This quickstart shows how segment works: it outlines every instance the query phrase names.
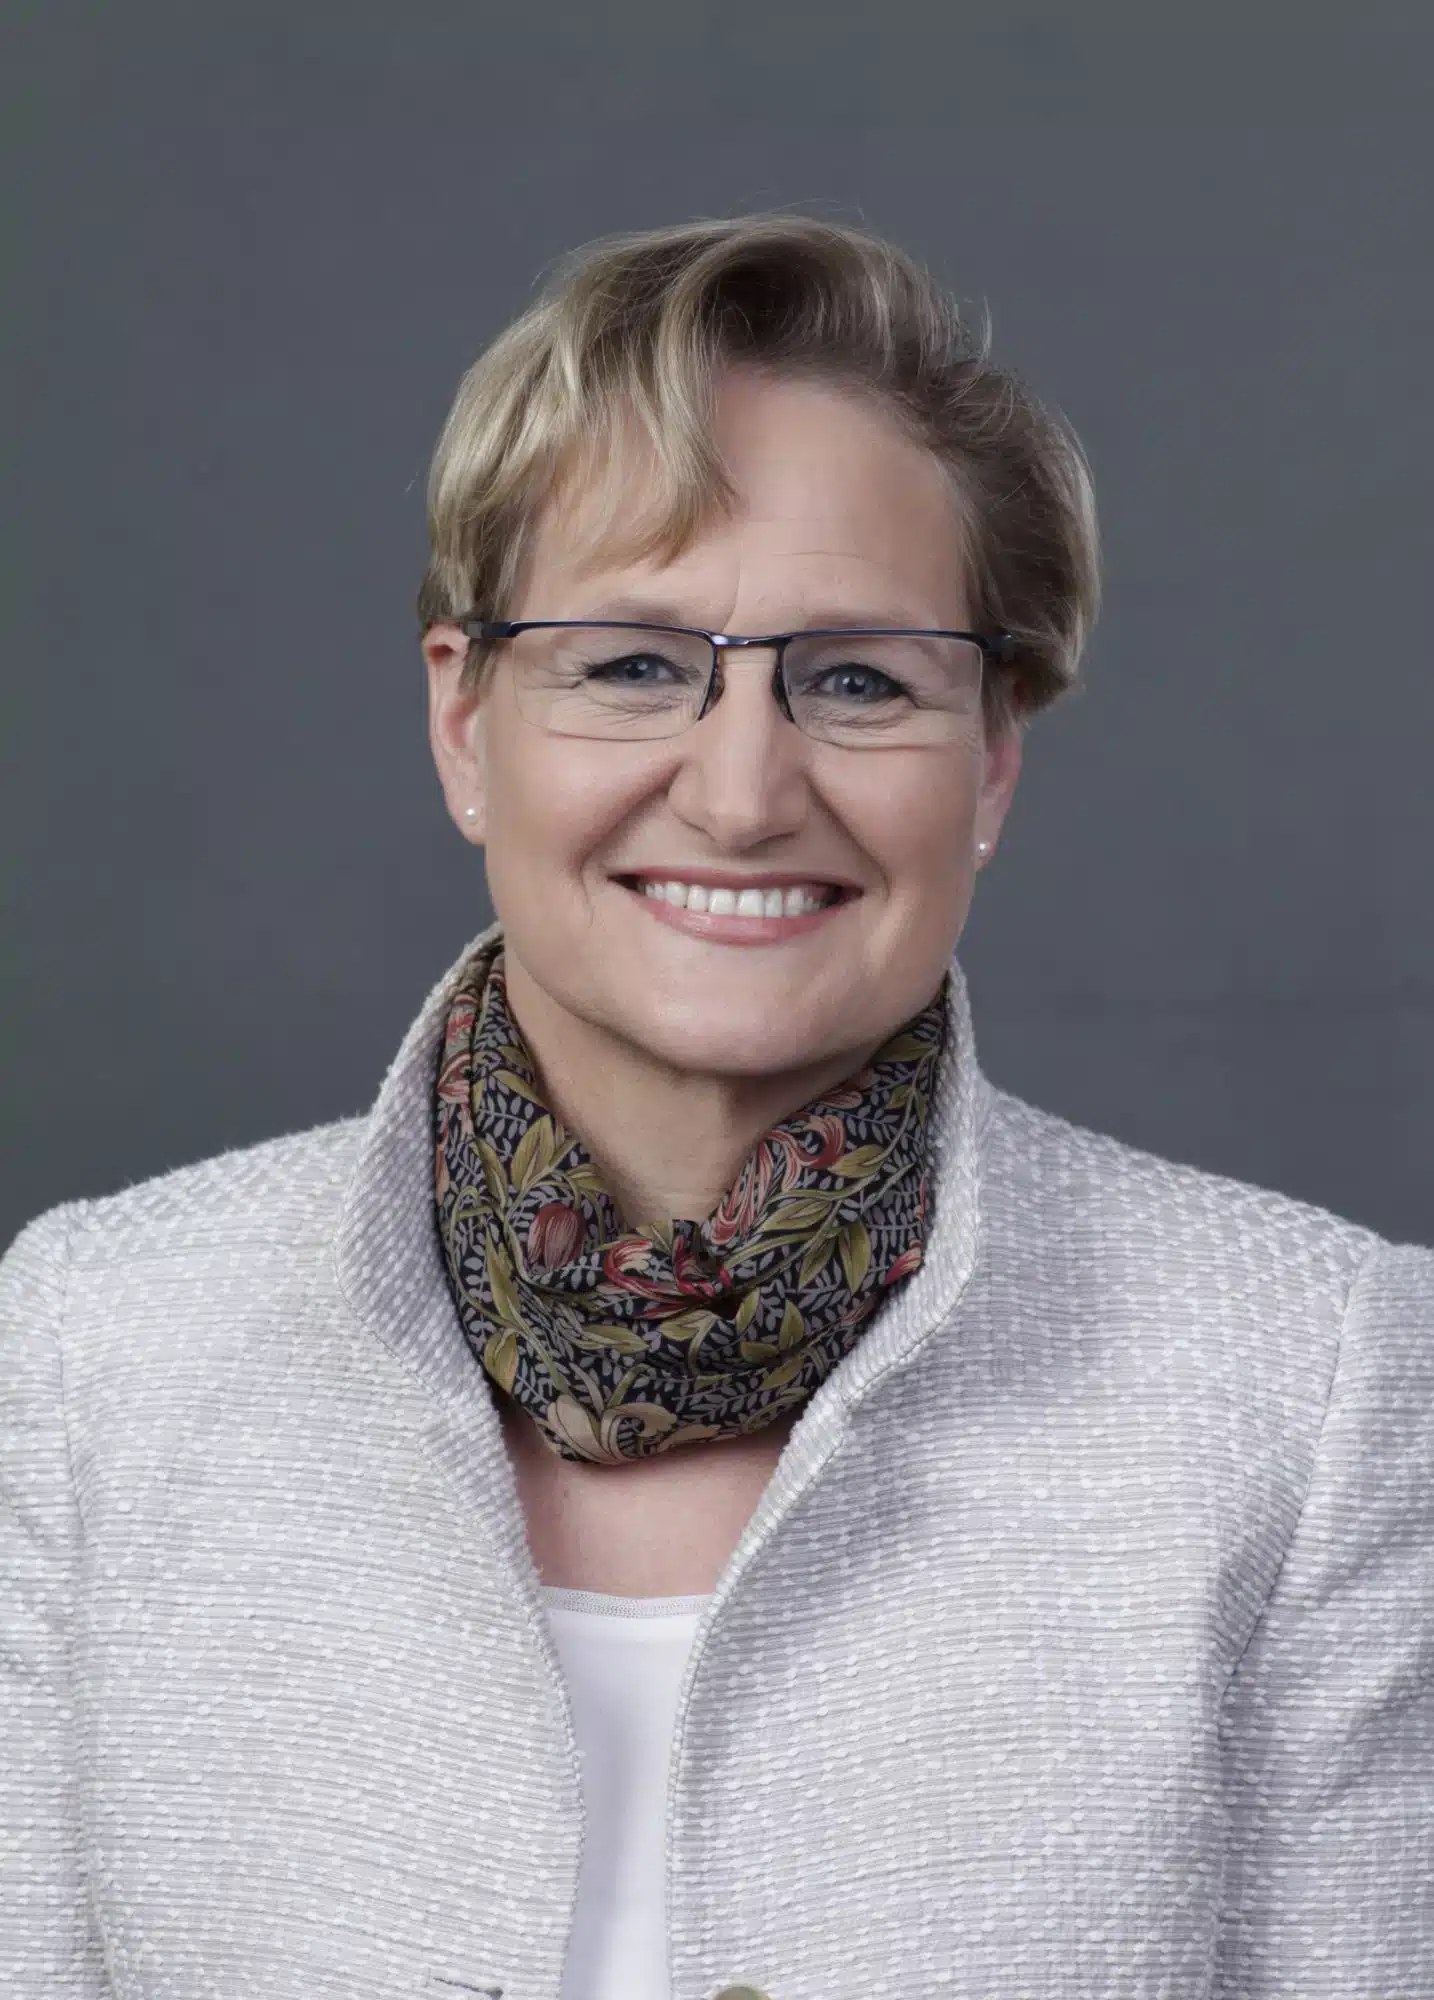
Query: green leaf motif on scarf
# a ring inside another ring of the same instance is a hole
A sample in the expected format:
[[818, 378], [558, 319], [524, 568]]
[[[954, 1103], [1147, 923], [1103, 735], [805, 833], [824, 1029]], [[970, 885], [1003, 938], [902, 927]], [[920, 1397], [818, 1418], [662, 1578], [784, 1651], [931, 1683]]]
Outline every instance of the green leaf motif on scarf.
[[785, 1304], [778, 1334], [778, 1347], [780, 1352], [785, 1353], [804, 1342], [807, 1336], [806, 1322], [794, 1299], [788, 1299]]
[[846, 1153], [833, 1164], [831, 1171], [847, 1179], [865, 1177], [875, 1172], [885, 1157], [885, 1148], [878, 1144], [866, 1144]]
[[496, 1312], [501, 1320], [515, 1327], [521, 1327], [522, 1323], [512, 1265], [504, 1248], [498, 1243], [490, 1242], [487, 1249], [486, 1267], [488, 1280]]
[[475, 1143], [486, 1185], [495, 1204], [506, 1206], [509, 1190], [502, 1166], [491, 1143], [479, 1135], [475, 1135]]
[[784, 1201], [774, 1209], [771, 1223], [760, 1227], [757, 1233], [764, 1238], [770, 1234], [790, 1230], [803, 1232], [825, 1221], [835, 1200], [845, 1199], [846, 1190], [839, 1194], [819, 1192], [805, 1195]]
[[794, 1352], [762, 1378], [761, 1388], [765, 1391], [786, 1386], [801, 1373], [806, 1363], [810, 1349], [803, 1346], [801, 1350]]
[[545, 1114], [528, 1127], [514, 1150], [512, 1165], [512, 1175], [519, 1196], [525, 1195], [551, 1169], [557, 1150], [557, 1135], [551, 1115]]
[[904, 1031], [884, 1045], [871, 1060], [873, 1064], [892, 1062], [914, 1062], [935, 1054], [931, 1040]]
[[546, 1109], [542, 1099], [532, 1085], [514, 1072], [506, 1068], [499, 1068], [495, 1073], [495, 1080], [545, 1111]]
[[798, 1276], [799, 1289], [808, 1286], [830, 1260], [836, 1239], [832, 1230], [823, 1228], [811, 1241], [802, 1260]]
[[857, 1292], [869, 1268], [871, 1260], [871, 1244], [869, 1232], [863, 1222], [858, 1219], [849, 1222], [840, 1230], [839, 1255], [848, 1287], [853, 1294]]
[[645, 1355], [650, 1351], [648, 1342], [631, 1327], [618, 1323], [598, 1323], [571, 1337], [575, 1345], [583, 1349], [607, 1351], [630, 1355]]
[[517, 1375], [518, 1361], [518, 1344], [516, 1334], [511, 1331], [493, 1332], [485, 1344], [483, 1355], [483, 1367], [505, 1393], [511, 1393]]
[[747, 1293], [735, 1316], [734, 1325], [738, 1332], [744, 1332], [751, 1324], [756, 1315], [760, 1305], [761, 1291], [760, 1287], [756, 1287]]
[[704, 1308], [691, 1308], [665, 1318], [661, 1323], [661, 1332], [666, 1339], [690, 1345], [694, 1353], [701, 1340], [718, 1322], [720, 1316]]

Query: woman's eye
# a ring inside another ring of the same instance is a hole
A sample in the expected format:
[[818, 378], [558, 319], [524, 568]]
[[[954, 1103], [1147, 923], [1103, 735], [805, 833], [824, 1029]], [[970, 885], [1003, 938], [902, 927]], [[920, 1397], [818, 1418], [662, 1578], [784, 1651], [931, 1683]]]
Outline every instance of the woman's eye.
[[878, 668], [853, 662], [824, 669], [820, 677], [824, 692], [842, 697], [854, 697], [860, 700], [884, 699], [902, 692], [896, 682]]
[[627, 654], [589, 667], [588, 674], [615, 678], [635, 679], [650, 669], [672, 669], [672, 663], [655, 654]]

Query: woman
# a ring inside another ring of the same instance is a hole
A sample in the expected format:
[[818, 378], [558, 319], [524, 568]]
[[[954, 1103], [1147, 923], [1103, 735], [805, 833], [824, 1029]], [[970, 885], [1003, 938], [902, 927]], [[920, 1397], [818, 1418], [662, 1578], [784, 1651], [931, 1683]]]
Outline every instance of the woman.
[[437, 448], [421, 619], [435, 763], [455, 825], [483, 856], [497, 922], [466, 945], [420, 1009], [369, 1115], [227, 1155], [31, 1223], [4, 1259], [4, 1992], [22, 2000], [489, 1993], [511, 2000], [950, 1995], [953, 2000], [1273, 2000], [1434, 1995], [1434, 1257], [1297, 1201], [1147, 1155], [1017, 1101], [982, 1078], [956, 943], [1013, 794], [1027, 723], [1071, 685], [1096, 596], [1094, 518], [1078, 446], [972, 338], [922, 271], [865, 234], [777, 216], [664, 231], [599, 247], [469, 371]]

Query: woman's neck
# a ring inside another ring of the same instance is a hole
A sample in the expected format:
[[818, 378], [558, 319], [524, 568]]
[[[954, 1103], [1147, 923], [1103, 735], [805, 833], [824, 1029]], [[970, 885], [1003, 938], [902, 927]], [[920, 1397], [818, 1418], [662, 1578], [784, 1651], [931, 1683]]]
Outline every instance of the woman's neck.
[[858, 1070], [878, 1045], [796, 1072], [754, 1077], [700, 1075], [673, 1070], [633, 1045], [563, 1009], [509, 955], [504, 968], [509, 1007], [533, 1059], [544, 1096], [555, 1119], [584, 1143], [630, 1228], [673, 1218], [707, 1219], [727, 1193], [762, 1134]]

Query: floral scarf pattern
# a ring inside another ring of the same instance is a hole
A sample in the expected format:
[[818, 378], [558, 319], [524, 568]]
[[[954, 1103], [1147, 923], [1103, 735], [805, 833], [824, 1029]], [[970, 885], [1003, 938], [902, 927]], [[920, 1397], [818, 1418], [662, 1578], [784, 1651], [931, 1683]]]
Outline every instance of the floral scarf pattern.
[[546, 1448], [564, 1459], [616, 1464], [655, 1455], [687, 1443], [756, 1431], [806, 1400], [856, 1342], [866, 1322], [922, 1261], [928, 1200], [927, 1108], [945, 1034], [947, 986], [853, 1076], [763, 1134], [715, 1212], [704, 1221], [664, 1219], [629, 1228], [583, 1144], [558, 1124], [542, 1097], [531, 1058], [508, 1008], [501, 935], [474, 955], [451, 1002], [437, 1084], [435, 1183], [438, 1222], [450, 1287], [466, 1337], [491, 1380], [535, 1420]]

